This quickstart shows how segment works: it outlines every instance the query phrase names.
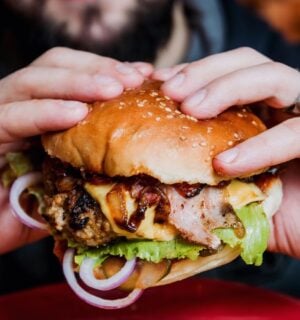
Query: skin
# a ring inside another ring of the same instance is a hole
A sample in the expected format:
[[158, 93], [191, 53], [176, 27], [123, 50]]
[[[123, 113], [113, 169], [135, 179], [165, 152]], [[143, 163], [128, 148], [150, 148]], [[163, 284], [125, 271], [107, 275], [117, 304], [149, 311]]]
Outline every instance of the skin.
[[[19, 150], [28, 146], [26, 138], [47, 132], [69, 128], [85, 117], [88, 111], [86, 103], [93, 101], [110, 99], [120, 94], [125, 88], [139, 86], [152, 71], [151, 65], [139, 62], [131, 64], [121, 62], [89, 53], [62, 48], [55, 48], [47, 52], [36, 60], [29, 66], [10, 75], [0, 81], [0, 156], [11, 150]], [[0, 222], [1, 230], [0, 255], [16, 248], [46, 236], [45, 232], [29, 229], [18, 221], [10, 212], [8, 200], [8, 191], [0, 187]]]
[[[211, 56], [187, 65], [182, 65], [171, 68], [154, 71], [153, 78], [164, 81], [163, 88], [165, 94], [182, 103], [182, 108], [184, 112], [200, 119], [211, 118], [233, 105], [241, 105], [260, 101], [275, 109], [281, 109], [292, 105], [300, 95], [300, 72], [287, 66], [273, 61], [250, 48], [242, 48]], [[283, 181], [284, 190], [284, 197], [280, 209], [273, 219], [274, 226], [269, 244], [269, 250], [279, 252], [300, 258], [300, 249], [298, 245], [300, 238], [300, 199], [299, 195], [300, 189], [300, 144], [300, 117], [294, 117], [282, 122], [259, 135], [248, 140], [229, 150], [218, 155], [213, 161], [214, 168], [217, 172], [226, 176], [236, 176], [250, 173], [258, 169], [279, 164], [290, 161], [281, 177]]]
[[[12, 74], [0, 81], [0, 156], [9, 151], [27, 147], [26, 138], [49, 131], [64, 129], [72, 126], [85, 117], [87, 113], [86, 103], [94, 100], [109, 99], [119, 95], [125, 88], [138, 86], [152, 71], [152, 66], [143, 63], [123, 64], [115, 60], [83, 52], [60, 48], [56, 48], [47, 52], [27, 67]], [[234, 104], [240, 104], [263, 101], [271, 107], [279, 109], [293, 104], [300, 92], [300, 77], [298, 72], [288, 67], [275, 62], [248, 48], [242, 48], [230, 52], [216, 55], [195, 62], [157, 71], [153, 74], [154, 78], [164, 81], [163, 89], [167, 95], [182, 102], [182, 110], [200, 119], [212, 117]], [[213, 162], [217, 171], [227, 176], [247, 173], [259, 168], [280, 163], [299, 158], [300, 154], [299, 144], [300, 130], [299, 117], [285, 121], [264, 133], [241, 144], [237, 147], [218, 156]], [[296, 247], [299, 240], [300, 221], [298, 210], [300, 203], [299, 196], [300, 184], [299, 161], [295, 160], [289, 164], [282, 177], [284, 185], [284, 198], [282, 206], [274, 219], [274, 227], [269, 246], [270, 250], [284, 253], [300, 258], [300, 249]], [[18, 222], [11, 214], [8, 203], [7, 190], [0, 189], [0, 217], [1, 235], [0, 254], [9, 251], [45, 236], [43, 232], [31, 230]], [[62, 13], [61, 5], [66, 6], [67, 1], [46, 0], [48, 5], [43, 13], [54, 23], [59, 23], [57, 14], [50, 15], [48, 8]], [[31, 11], [34, 0], [5, 0], [26, 14]], [[76, 28], [69, 25], [70, 36], [76, 37]], [[78, 2], [73, 11], [80, 10], [86, 1]], [[131, 0], [125, 0], [124, 5], [131, 7], [135, 2]], [[118, 7], [111, 6], [112, 10], [119, 10]], [[98, 31], [94, 35], [98, 36], [103, 33]], [[98, 1], [99, 5], [105, 1]]]

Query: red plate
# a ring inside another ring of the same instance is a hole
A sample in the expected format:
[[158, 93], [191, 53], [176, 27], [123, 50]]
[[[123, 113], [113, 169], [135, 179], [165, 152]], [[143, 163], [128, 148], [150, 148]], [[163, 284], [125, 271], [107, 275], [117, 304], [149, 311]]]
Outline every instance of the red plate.
[[92, 307], [79, 300], [71, 291], [66, 284], [60, 284], [37, 288], [0, 297], [0, 319], [40, 319], [44, 320], [51, 319], [103, 319], [107, 320], [114, 319], [123, 320], [138, 319], [149, 320], [155, 319], [159, 320], [190, 319], [233, 319], [245, 318], [258, 319], [300, 319], [300, 301], [293, 298], [269, 291], [236, 283], [203, 279], [191, 279], [158, 288], [147, 289], [141, 298], [133, 305], [125, 309], [108, 311]]

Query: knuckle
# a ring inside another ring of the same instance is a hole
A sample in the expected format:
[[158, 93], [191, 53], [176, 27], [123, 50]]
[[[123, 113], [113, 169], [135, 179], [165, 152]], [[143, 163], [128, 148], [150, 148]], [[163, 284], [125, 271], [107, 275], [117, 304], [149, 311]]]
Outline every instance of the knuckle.
[[240, 53], [247, 56], [251, 55], [251, 56], [255, 55], [258, 56], [262, 56], [259, 52], [252, 48], [247, 46], [243, 46], [245, 47], [242, 47], [236, 50]]
[[64, 47], [54, 47], [45, 52], [40, 58], [41, 59], [45, 61], [54, 61], [58, 58], [56, 57], [63, 55], [67, 52], [72, 50]]
[[276, 61], [272, 61], [267, 64], [272, 68], [273, 71], [278, 72], [282, 72], [286, 70], [287, 69], [286, 65], [285, 65], [282, 63]]
[[259, 60], [261, 63], [265, 62], [272, 61], [271, 59], [252, 48], [247, 46], [242, 47], [237, 49], [238, 54], [240, 54], [246, 57], [252, 58], [254, 60], [258, 62]]
[[29, 86], [30, 80], [29, 80], [33, 71], [33, 68], [29, 66], [28, 66], [21, 69], [14, 73], [13, 78], [13, 82], [16, 88], [18, 88], [18, 91], [25, 91], [27, 90]]
[[292, 132], [292, 133], [299, 141], [300, 135], [300, 119], [298, 118], [291, 118], [282, 123], [283, 126]]

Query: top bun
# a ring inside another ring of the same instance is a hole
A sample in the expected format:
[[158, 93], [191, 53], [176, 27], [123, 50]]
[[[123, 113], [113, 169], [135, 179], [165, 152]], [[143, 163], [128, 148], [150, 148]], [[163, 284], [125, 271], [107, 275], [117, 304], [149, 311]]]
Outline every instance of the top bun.
[[93, 172], [110, 176], [131, 176], [139, 174], [146, 174], [158, 179], [163, 183], [170, 184], [184, 182], [214, 185], [228, 178], [217, 175], [212, 166], [212, 159], [219, 153], [265, 130], [264, 124], [253, 114], [245, 108], [235, 108], [227, 111], [212, 119], [206, 120], [200, 120], [184, 114], [179, 109], [179, 104], [164, 95], [160, 89], [161, 82], [151, 81], [146, 81], [142, 86], [136, 89], [125, 90], [123, 94], [113, 100], [102, 102], [96, 102], [90, 105], [90, 111], [87, 117], [75, 126], [62, 132], [45, 134], [42, 138], [43, 145], [48, 154], [72, 165]]

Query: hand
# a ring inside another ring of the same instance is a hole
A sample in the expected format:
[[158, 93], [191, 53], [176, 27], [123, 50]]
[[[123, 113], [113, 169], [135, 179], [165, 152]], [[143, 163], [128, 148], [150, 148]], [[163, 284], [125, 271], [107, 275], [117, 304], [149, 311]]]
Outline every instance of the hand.
[[[215, 55], [187, 65], [182, 65], [172, 68], [155, 71], [152, 77], [164, 81], [163, 89], [165, 94], [181, 102], [183, 111], [197, 118], [211, 118], [233, 105], [241, 105], [261, 101], [270, 106], [278, 109], [288, 107], [295, 102], [300, 93], [300, 73], [292, 68], [273, 61], [250, 48], [239, 49]], [[250, 139], [229, 150], [218, 155], [213, 162], [216, 171], [227, 176], [237, 176], [253, 172], [258, 169], [282, 163], [293, 159], [300, 158], [300, 117], [287, 120], [257, 136]], [[280, 209], [274, 218], [274, 232], [270, 240], [270, 249], [300, 258], [300, 250], [297, 244], [300, 240], [300, 216], [299, 212], [300, 204], [300, 165], [299, 161], [289, 165], [286, 173], [282, 176], [284, 184], [284, 198]]]
[[[41, 134], [48, 131], [65, 129], [72, 126], [85, 117], [88, 111], [86, 102], [113, 98], [121, 93], [124, 88], [137, 86], [141, 84], [145, 77], [149, 76], [152, 71], [151, 65], [144, 63], [122, 63], [112, 59], [99, 56], [89, 53], [63, 48], [55, 48], [47, 52], [36, 60], [29, 66], [10, 75], [0, 81], [0, 156], [11, 150], [18, 150], [26, 146], [26, 138], [32, 136]], [[4, 253], [17, 247], [46, 236], [45, 232], [32, 230], [23, 225], [11, 214], [8, 202], [8, 191], [0, 187], [0, 226], [1, 230], [0, 253]]]

